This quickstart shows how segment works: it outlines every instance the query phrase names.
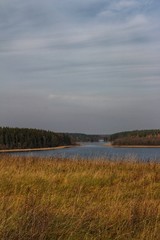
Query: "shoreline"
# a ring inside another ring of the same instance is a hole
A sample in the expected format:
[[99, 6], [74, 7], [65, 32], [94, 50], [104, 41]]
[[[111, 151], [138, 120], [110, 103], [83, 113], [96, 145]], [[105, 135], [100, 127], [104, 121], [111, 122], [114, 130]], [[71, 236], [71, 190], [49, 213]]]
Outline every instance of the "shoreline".
[[160, 148], [160, 145], [113, 145], [110, 143], [105, 144], [106, 147], [121, 148]]
[[155, 146], [153, 145], [110, 145], [111, 147], [116, 148], [160, 148], [160, 145]]
[[44, 151], [55, 150], [69, 148], [74, 147], [74, 145], [70, 145], [66, 146], [59, 146], [55, 147], [41, 148], [36, 148], [22, 149], [12, 149], [0, 150], [0, 153], [4, 153], [19, 152], [25, 152], [40, 151]]

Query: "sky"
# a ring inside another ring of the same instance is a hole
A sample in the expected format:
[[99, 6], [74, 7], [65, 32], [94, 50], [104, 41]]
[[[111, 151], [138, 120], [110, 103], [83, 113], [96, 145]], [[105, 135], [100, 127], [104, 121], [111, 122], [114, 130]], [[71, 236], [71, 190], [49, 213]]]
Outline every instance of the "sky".
[[58, 132], [77, 132], [99, 134], [108, 134], [121, 131], [140, 129], [147, 129], [160, 128], [160, 1], [155, 0], [46, 0], [0, 0], [0, 126], [36, 128], [50, 130]]

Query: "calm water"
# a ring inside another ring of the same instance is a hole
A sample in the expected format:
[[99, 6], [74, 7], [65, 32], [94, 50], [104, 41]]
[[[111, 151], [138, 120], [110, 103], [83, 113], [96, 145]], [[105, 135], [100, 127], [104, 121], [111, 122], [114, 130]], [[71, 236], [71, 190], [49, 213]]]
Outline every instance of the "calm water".
[[137, 158], [137, 159], [145, 161], [150, 160], [159, 161], [160, 163], [160, 148], [115, 148], [107, 146], [104, 146], [104, 143], [82, 143], [81, 146], [63, 149], [47, 151], [41, 151], [17, 153], [12, 153], [13, 156], [13, 154], [27, 156], [51, 157], [56, 156], [66, 158], [75, 158], [76, 156], [88, 158], [104, 157], [123, 159], [129, 157]]

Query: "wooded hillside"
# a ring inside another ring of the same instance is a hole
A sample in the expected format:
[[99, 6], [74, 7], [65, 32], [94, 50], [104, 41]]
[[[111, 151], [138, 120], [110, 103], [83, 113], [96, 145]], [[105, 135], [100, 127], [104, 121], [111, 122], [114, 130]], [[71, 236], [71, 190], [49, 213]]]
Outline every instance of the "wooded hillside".
[[66, 134], [62, 133], [56, 133], [49, 131], [33, 129], [23, 128], [18, 128], [0, 127], [0, 149], [14, 149], [37, 148], [54, 147], [62, 145], [70, 145], [71, 143], [70, 137]]
[[111, 141], [113, 145], [146, 145], [144, 146], [150, 145], [157, 146], [155, 145], [160, 145], [160, 129], [155, 129], [153, 130], [139, 130], [123, 132], [112, 134], [110, 137], [110, 141]]
[[102, 135], [90, 134], [74, 133], [68, 133], [68, 134], [74, 143], [75, 142], [97, 142], [101, 139], [104, 139], [104, 141], [107, 137], [107, 135]]

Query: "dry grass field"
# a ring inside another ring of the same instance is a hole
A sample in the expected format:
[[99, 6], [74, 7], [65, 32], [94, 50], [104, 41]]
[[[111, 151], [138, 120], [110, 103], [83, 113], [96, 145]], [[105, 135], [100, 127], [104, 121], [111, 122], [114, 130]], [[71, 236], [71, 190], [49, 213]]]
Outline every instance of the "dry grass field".
[[160, 163], [139, 163], [135, 161], [110, 161], [105, 159], [89, 160], [66, 160], [50, 158], [46, 159], [28, 157], [20, 157], [5, 155], [0, 155], [0, 239], [3, 240], [104, 240], [160, 240]]

